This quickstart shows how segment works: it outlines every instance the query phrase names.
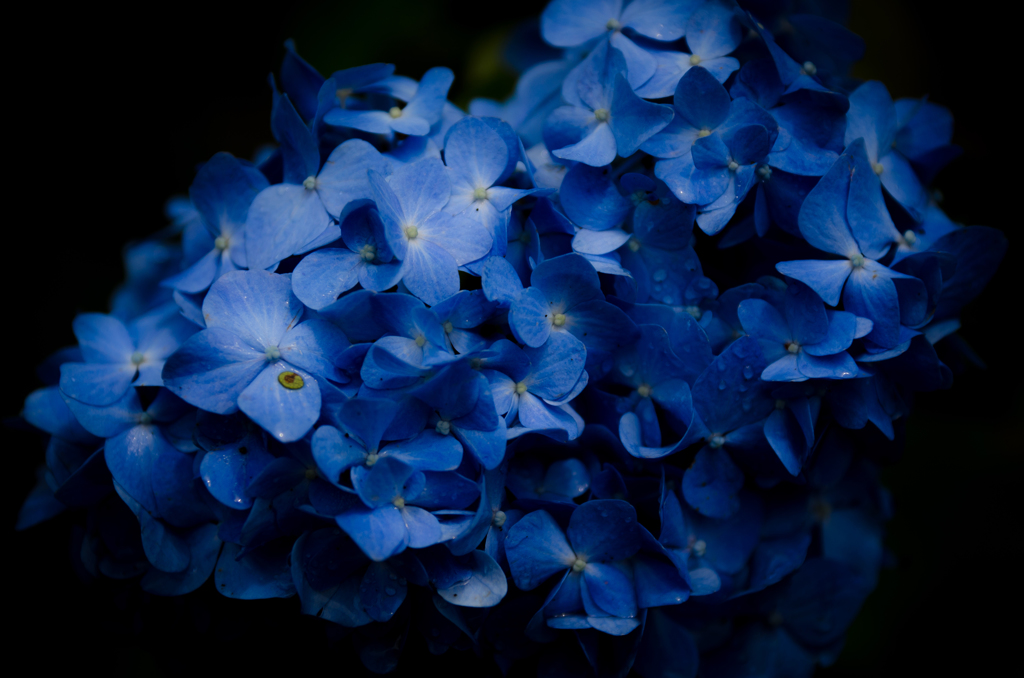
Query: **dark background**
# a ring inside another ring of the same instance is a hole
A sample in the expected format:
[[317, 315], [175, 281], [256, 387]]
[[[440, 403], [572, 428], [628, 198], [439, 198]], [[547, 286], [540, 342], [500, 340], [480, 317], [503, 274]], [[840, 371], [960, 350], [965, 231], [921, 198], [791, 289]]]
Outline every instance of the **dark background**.
[[[496, 19], [484, 3], [393, 0], [387, 3], [297, 2], [274, 8], [248, 2], [233, 12], [198, 3], [178, 3], [161, 10], [58, 9], [38, 4], [8, 16], [6, 66], [9, 160], [15, 161], [7, 180], [2, 272], [5, 295], [3, 417], [16, 416], [25, 395], [38, 385], [33, 368], [54, 349], [74, 342], [69, 323], [78, 311], [105, 311], [110, 290], [122, 279], [121, 246], [164, 226], [163, 204], [169, 195], [185, 193], [198, 163], [223, 149], [245, 158], [269, 140], [270, 95], [265, 75], [279, 66], [284, 38], [294, 37], [301, 53], [324, 73], [362, 63], [389, 61], [414, 78], [433, 65], [449, 65], [457, 75], [451, 98], [461, 105], [476, 95], [504, 96], [515, 80], [499, 59], [504, 38], [519, 21], [539, 13], [544, 2], [503, 3]], [[1021, 507], [1015, 491], [1021, 475], [1022, 396], [1012, 385], [1020, 373], [1014, 320], [1020, 305], [1014, 260], [1019, 242], [1019, 122], [1008, 117], [1016, 81], [1010, 53], [1015, 39], [1007, 19], [980, 4], [971, 11], [940, 12], [927, 0], [852, 0], [851, 26], [867, 40], [868, 54], [854, 74], [885, 81], [894, 97], [927, 95], [956, 114], [955, 140], [966, 152], [937, 179], [948, 214], [958, 221], [1002, 228], [1011, 241], [1010, 253], [983, 296], [964, 311], [962, 335], [989, 365], [957, 375], [954, 391], [921, 395], [908, 425], [905, 458], [883, 474], [897, 505], [887, 542], [897, 559], [857, 618], [839, 662], [821, 676], [936, 675], [941, 669], [1003, 676], [1024, 665], [1015, 649], [1021, 626]], [[343, 644], [328, 645], [321, 621], [300, 617], [296, 600], [244, 602], [221, 599], [207, 586], [197, 594], [169, 601], [142, 595], [134, 584], [82, 583], [71, 569], [68, 544], [75, 518], [64, 516], [22, 533], [13, 532], [14, 519], [44, 452], [37, 435], [13, 429], [3, 433], [8, 482], [5, 494], [7, 613], [10, 647], [48, 668], [92, 667], [112, 675], [168, 675], [182, 669], [232, 667], [240, 671], [282, 665], [293, 671], [356, 669]], [[419, 675], [441, 666], [438, 658], [413, 667]]]

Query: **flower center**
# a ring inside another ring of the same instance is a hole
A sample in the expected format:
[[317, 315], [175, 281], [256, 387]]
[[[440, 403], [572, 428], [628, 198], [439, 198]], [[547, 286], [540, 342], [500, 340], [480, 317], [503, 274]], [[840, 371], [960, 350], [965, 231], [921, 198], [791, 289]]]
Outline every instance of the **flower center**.
[[555, 313], [553, 319], [553, 325], [557, 327], [561, 327], [565, 325], [566, 321], [566, 316], [562, 313]]
[[317, 181], [315, 176], [308, 176], [303, 182], [303, 187], [307, 190], [311, 190], [316, 189]]
[[707, 546], [705, 541], [698, 539], [693, 545], [692, 549], [694, 555], [698, 557], [702, 557], [705, 555]]
[[694, 54], [689, 57], [689, 62], [691, 66], [698, 66], [701, 62], [701, 58], [698, 54]]
[[219, 251], [223, 251], [227, 249], [230, 243], [229, 238], [224, 236], [220, 236], [215, 239], [214, 246]]
[[518, 382], [515, 386], [515, 393], [521, 395], [527, 391], [527, 385], [523, 382]]
[[610, 114], [608, 110], [603, 108], [600, 108], [594, 111], [594, 115], [597, 120], [601, 122], [605, 122], [609, 120]]
[[308, 480], [312, 480], [316, 478], [318, 474], [316, 468], [310, 468], [305, 470], [305, 478]]
[[372, 467], [380, 459], [378, 454], [375, 450], [368, 452], [366, 457], [364, 463], [366, 467]]
[[281, 355], [279, 348], [275, 346], [268, 346], [265, 350], [265, 356], [268, 361], [272, 362], [280, 359]]
[[772, 175], [772, 169], [767, 165], [763, 165], [756, 170], [758, 175], [764, 182], [770, 179]]
[[902, 235], [904, 240], [907, 245], [912, 246], [916, 243], [917, 239], [916, 233], [909, 229]]
[[806, 61], [802, 66], [801, 71], [805, 74], [810, 76], [814, 76], [817, 72], [817, 68], [815, 64], [810, 61]]
[[422, 348], [426, 343], [426, 336], [421, 334], [415, 338], [415, 342], [418, 347]]
[[697, 136], [699, 138], [703, 138], [711, 135], [711, 130], [707, 129], [702, 129], [698, 131]]
[[474, 200], [480, 201], [488, 199], [488, 189], [485, 187], [479, 187], [475, 189], [473, 194]]
[[131, 362], [135, 365], [139, 365], [145, 361], [145, 356], [141, 352], [135, 351], [137, 352], [133, 352], [130, 358]]
[[858, 268], [863, 266], [865, 262], [864, 256], [858, 253], [850, 257], [850, 263], [853, 268]]
[[684, 310], [694, 318], [694, 319], [698, 320], [702, 317], [703, 311], [697, 306], [692, 305], [684, 307]]
[[738, 170], [740, 166], [738, 163], [731, 159], [728, 165], [728, 169], [732, 172], [734, 172]]
[[884, 168], [882, 164], [877, 162], [872, 164], [872, 168], [875, 173], [880, 176], [884, 173]]
[[443, 330], [444, 330], [446, 334], [450, 334], [454, 329], [454, 328], [453, 324], [449, 321], [445, 321], [443, 325]]
[[606, 24], [606, 29], [610, 31], [615, 31], [621, 29], [621, 24], [618, 20], [614, 18], [610, 18]]
[[708, 440], [709, 446], [715, 449], [721, 448], [724, 444], [725, 440], [721, 434], [713, 434]]
[[637, 389], [637, 393], [644, 398], [650, 397], [652, 391], [652, 387], [647, 384], [641, 384]]
[[587, 563], [584, 557], [577, 557], [572, 565], [572, 571], [576, 573], [582, 572], [585, 568]]
[[399, 118], [402, 114], [402, 109], [397, 106], [393, 106], [389, 111], [389, 115], [393, 118]]
[[409, 240], [418, 238], [418, 228], [415, 226], [406, 226], [404, 229], [404, 233]]
[[362, 260], [368, 262], [373, 261], [376, 257], [376, 247], [371, 244], [366, 244], [361, 247], [359, 254]]
[[393, 499], [393, 505], [397, 508], [402, 509], [405, 505], [405, 501], [403, 497], [399, 496]]
[[792, 354], [798, 354], [801, 350], [801, 346], [796, 342], [786, 342], [785, 346], [788, 352]]
[[628, 243], [628, 246], [631, 252], [638, 252], [641, 248], [641, 244], [635, 238], [631, 238]]
[[449, 421], [439, 420], [435, 427], [435, 431], [440, 434], [446, 436], [450, 434], [451, 430], [451, 425]]

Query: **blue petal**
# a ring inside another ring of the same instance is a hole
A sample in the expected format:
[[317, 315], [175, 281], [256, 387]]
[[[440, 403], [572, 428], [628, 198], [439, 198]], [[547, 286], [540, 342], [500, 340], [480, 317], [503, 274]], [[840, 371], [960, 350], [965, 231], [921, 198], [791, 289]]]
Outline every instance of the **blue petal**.
[[413, 548], [424, 548], [440, 542], [443, 538], [441, 526], [437, 518], [427, 511], [412, 505], [399, 509], [409, 534], [408, 547]]
[[713, 131], [728, 117], [731, 101], [728, 93], [711, 73], [704, 69], [691, 68], [682, 77], [676, 87], [674, 98], [674, 109], [681, 120], [693, 129]]
[[21, 531], [43, 522], [63, 512], [67, 507], [61, 502], [54, 498], [54, 494], [45, 480], [41, 480], [32, 489], [20, 507], [16, 521], [15, 529]]
[[743, 485], [744, 475], [735, 465], [724, 450], [705, 447], [698, 452], [693, 463], [683, 475], [683, 495], [688, 504], [704, 515], [715, 518], [728, 518], [739, 510], [740, 504], [737, 494]]
[[[682, 37], [687, 27], [689, 17], [690, 4], [669, 0], [634, 0], [623, 11], [620, 19], [623, 26], [627, 26], [643, 36], [660, 41], [671, 41]], [[613, 18], [616, 14], [609, 14]]]
[[361, 607], [374, 621], [383, 622], [390, 620], [406, 598], [408, 586], [405, 580], [399, 578], [392, 568], [385, 563], [375, 562], [370, 564], [362, 578], [359, 588], [358, 602]]
[[253, 480], [274, 458], [264, 450], [254, 444], [237, 448], [208, 452], [202, 459], [199, 472], [207, 488], [216, 499], [227, 507], [241, 510], [252, 506], [252, 499], [245, 490]]
[[403, 115], [415, 115], [425, 120], [429, 125], [433, 125], [440, 120], [442, 109], [446, 100], [449, 89], [454, 79], [454, 74], [450, 69], [443, 67], [435, 67], [428, 70], [421, 78], [414, 97], [403, 111]]
[[495, 184], [505, 170], [508, 160], [508, 147], [499, 134], [480, 118], [468, 117], [462, 119], [450, 128], [445, 139], [445, 160], [450, 172], [459, 178], [457, 180], [473, 188], [488, 188]]
[[847, 206], [847, 216], [851, 231], [856, 239], [864, 256], [873, 259], [878, 259], [885, 255], [891, 244], [901, 239], [885, 206], [879, 179], [868, 160], [862, 142], [855, 142], [843, 154], [852, 157], [853, 168], [850, 180], [849, 200]]
[[777, 410], [768, 417], [765, 423], [764, 432], [769, 443], [788, 472], [793, 476], [799, 475], [806, 457], [807, 447], [805, 439], [795, 420], [790, 417], [782, 410]]
[[616, 74], [610, 112], [611, 114], [609, 125], [614, 136], [618, 154], [623, 157], [628, 157], [635, 153], [644, 142], [665, 127], [672, 120], [674, 113], [671, 107], [647, 102], [636, 95], [624, 77]]
[[129, 362], [123, 364], [93, 363], [69, 363], [60, 365], [60, 391], [69, 397], [89, 405], [98, 406], [109, 406], [123, 397], [130, 387], [137, 370], [136, 366]]
[[361, 442], [368, 449], [377, 450], [386, 430], [400, 410], [398, 403], [390, 400], [362, 398], [352, 398], [343, 403], [337, 415], [338, 422], [341, 428]]
[[754, 298], [743, 300], [737, 308], [737, 315], [745, 332], [757, 339], [782, 345], [793, 340], [789, 325], [778, 310], [766, 301]]
[[[541, 16], [541, 33], [547, 42], [557, 47], [574, 47], [605, 34], [608, 30], [606, 25], [610, 18], [618, 19], [622, 10], [622, 0], [598, 0], [594, 2], [578, 0], [554, 0], [544, 10]], [[637, 15], [637, 21], [644, 27], [643, 17]]]
[[215, 583], [217, 591], [225, 597], [246, 600], [274, 598], [288, 598], [296, 593], [296, 587], [293, 581], [288, 561], [291, 548], [287, 543], [274, 542], [254, 549], [247, 549], [245, 553], [241, 553], [242, 547], [232, 543], [225, 543], [217, 563], [215, 573]]
[[482, 608], [496, 606], [508, 592], [507, 578], [501, 568], [492, 558], [482, 551], [471, 551], [469, 555], [472, 574], [469, 578], [437, 591], [439, 596], [450, 603], [464, 607]]
[[[238, 407], [256, 423], [281, 442], [292, 442], [303, 437], [319, 418], [321, 402], [320, 388], [313, 376], [282, 361], [278, 361], [267, 366], [238, 396]], [[284, 386], [279, 377], [288, 372], [294, 372], [302, 379], [303, 385], [296, 389]]]
[[849, 95], [850, 108], [847, 114], [847, 126], [845, 144], [849, 145], [859, 138], [863, 137], [870, 162], [878, 162], [880, 157], [888, 153], [895, 139], [897, 122], [896, 109], [888, 92], [882, 83], [875, 81], [867, 81]]
[[863, 376], [862, 372], [848, 353], [842, 352], [827, 356], [815, 356], [802, 351], [798, 356], [797, 361], [798, 370], [805, 376], [812, 378], [847, 379]]
[[307, 177], [316, 175], [319, 164], [320, 156], [316, 141], [292, 104], [287, 95], [283, 96], [275, 96], [271, 118], [271, 125], [275, 138], [281, 142], [281, 151], [283, 166], [284, 181], [289, 184], [301, 184]]
[[212, 286], [203, 303], [203, 313], [208, 328], [222, 328], [240, 337], [254, 349], [262, 353], [268, 346], [277, 346], [287, 330], [297, 323], [303, 311], [303, 305], [292, 293], [290, 280], [286, 277], [265, 271], [234, 271], [223, 276]]
[[584, 585], [588, 594], [601, 611], [617, 617], [634, 617], [637, 612], [637, 602], [632, 578], [628, 576], [620, 569], [613, 564], [595, 563], [588, 563], [584, 570]]
[[800, 209], [799, 218], [800, 231], [809, 244], [820, 250], [849, 258], [860, 253], [860, 249], [852, 234], [847, 220], [848, 200], [850, 194], [851, 176], [855, 168], [854, 159], [848, 154], [843, 154], [828, 172], [809, 193]]
[[534, 589], [554, 574], [570, 567], [575, 560], [575, 555], [561, 529], [548, 512], [541, 510], [528, 514], [510, 529], [505, 540], [505, 548], [513, 578], [518, 588], [525, 591]]
[[756, 341], [748, 336], [729, 344], [696, 381], [692, 390], [694, 406], [704, 423], [712, 432], [724, 433], [759, 420], [767, 415], [774, 406], [774, 400], [767, 397], [764, 386], [757, 378], [766, 365]]
[[776, 268], [780, 273], [806, 284], [812, 289], [830, 306], [838, 306], [843, 287], [852, 270], [849, 260], [832, 260], [828, 261], [810, 260], [802, 261], [786, 261], [776, 264]]
[[219, 328], [203, 330], [187, 340], [167, 362], [164, 369], [165, 385], [174, 393], [189, 403], [206, 410], [222, 414], [229, 414], [237, 410], [238, 396], [266, 367], [266, 357], [230, 332]]
[[704, 4], [688, 18], [686, 29], [687, 45], [693, 54], [701, 56], [701, 60], [727, 55], [732, 52], [742, 41], [742, 29], [731, 6], [713, 2]]
[[170, 446], [153, 426], [137, 426], [107, 440], [105, 444], [104, 454], [107, 465], [114, 479], [127, 493], [147, 510], [153, 512], [157, 510], [156, 500], [154, 496], [151, 482], [153, 462], [158, 454], [171, 452], [180, 454]]
[[313, 318], [305, 321], [287, 332], [280, 342], [279, 347], [282, 359], [292, 365], [343, 384], [348, 378], [342, 373], [337, 364], [345, 365], [342, 355], [351, 346], [343, 332], [331, 323], [317, 318]]
[[899, 344], [900, 326], [900, 310], [896, 286], [888, 273], [888, 269], [874, 262], [869, 260], [863, 266], [853, 269], [843, 295], [844, 308], [858, 316], [869, 318], [874, 324], [873, 329], [867, 338], [877, 345], [889, 348]]
[[187, 568], [179, 573], [166, 573], [156, 569], [150, 569], [141, 579], [141, 586], [144, 591], [157, 595], [166, 596], [184, 595], [200, 587], [211, 575], [215, 567], [222, 542], [217, 536], [218, 525], [208, 524], [197, 528], [190, 533], [187, 539], [191, 556]]
[[389, 172], [389, 165], [386, 159], [369, 143], [360, 139], [351, 139], [341, 144], [331, 152], [317, 176], [316, 189], [328, 213], [341, 221], [354, 207], [373, 198], [373, 194], [368, 178], [368, 171], [373, 170], [386, 176]]
[[433, 305], [453, 295], [459, 291], [458, 263], [446, 250], [431, 242], [422, 240], [414, 246], [408, 246], [405, 262], [406, 270], [403, 281], [411, 292], [428, 304]]
[[391, 130], [392, 117], [386, 111], [366, 110], [353, 110], [336, 108], [327, 112], [322, 120], [329, 125], [340, 127], [346, 127], [376, 134], [388, 134]]
[[641, 543], [641, 535], [637, 525], [636, 511], [628, 502], [614, 499], [591, 500], [576, 508], [572, 515], [567, 532], [568, 538], [576, 554], [586, 558], [588, 563], [623, 560], [632, 556], [639, 550]]
[[355, 286], [359, 280], [359, 267], [364, 262], [360, 255], [345, 249], [330, 248], [313, 252], [302, 260], [294, 270], [292, 276], [292, 285], [296, 296], [305, 304], [311, 308], [318, 310], [336, 301], [341, 294]]
[[384, 457], [371, 467], [360, 466], [353, 468], [351, 476], [353, 485], [360, 497], [367, 506], [374, 508], [385, 507], [392, 504], [398, 498], [409, 499], [422, 493], [425, 481], [424, 475], [399, 460]]
[[[615, 137], [610, 125], [605, 122], [599, 122], [595, 125], [583, 127], [577, 126], [579, 139], [551, 151], [552, 155], [560, 159], [579, 162], [596, 168], [608, 165], [615, 159], [617, 154]], [[587, 114], [584, 109], [574, 109], [581, 112], [574, 115], [574, 121], [585, 122]], [[560, 119], [550, 119], [552, 123]]]
[[305, 188], [301, 185], [279, 184], [268, 187], [258, 194], [250, 207], [246, 222], [245, 252], [247, 265], [253, 270], [265, 269], [297, 252], [331, 225], [331, 219], [316, 191]]
[[607, 168], [576, 165], [567, 172], [559, 192], [561, 204], [567, 215], [573, 222], [582, 227], [598, 231], [608, 230], [622, 224], [632, 208], [632, 203], [618, 192]]
[[405, 441], [390, 443], [381, 450], [381, 454], [404, 462], [417, 470], [428, 471], [448, 471], [457, 469], [462, 459], [462, 446], [454, 437], [443, 435], [429, 430], [422, 432], [412, 439]]
[[586, 358], [586, 350], [583, 344], [566, 332], [553, 332], [542, 349], [528, 348], [524, 350], [532, 365], [530, 376], [526, 379], [528, 391], [548, 401], [559, 401], [574, 389], [583, 372]]
[[407, 500], [418, 506], [431, 510], [440, 509], [463, 509], [473, 503], [479, 497], [479, 488], [476, 483], [454, 472], [434, 472], [428, 471], [423, 474], [425, 478], [422, 490], [416, 494], [406, 493]]
[[543, 346], [551, 334], [552, 320], [551, 305], [541, 289], [531, 287], [517, 294], [508, 317], [509, 326], [518, 341], [530, 347], [537, 348]]
[[147, 511], [141, 511], [138, 516], [140, 521], [142, 545], [147, 558], [154, 567], [164, 572], [172, 573], [181, 572], [188, 567], [190, 559], [190, 552], [187, 542], [179, 536], [168, 530], [166, 526]]
[[392, 505], [385, 505], [378, 508], [354, 507], [349, 511], [336, 517], [337, 523], [356, 543], [367, 557], [375, 561], [380, 562], [404, 550], [409, 542], [409, 533], [399, 509]]

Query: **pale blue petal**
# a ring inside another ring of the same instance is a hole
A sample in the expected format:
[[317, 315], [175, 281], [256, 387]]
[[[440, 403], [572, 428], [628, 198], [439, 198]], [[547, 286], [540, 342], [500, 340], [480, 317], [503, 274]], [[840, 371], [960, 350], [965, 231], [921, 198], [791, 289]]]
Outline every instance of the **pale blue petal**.
[[[310, 374], [293, 367], [282, 361], [278, 361], [267, 366], [238, 397], [238, 407], [256, 423], [281, 442], [292, 442], [302, 438], [319, 418], [321, 401], [320, 389], [314, 377]], [[302, 387], [296, 389], [285, 387], [278, 378], [285, 372], [295, 372], [303, 381]]]

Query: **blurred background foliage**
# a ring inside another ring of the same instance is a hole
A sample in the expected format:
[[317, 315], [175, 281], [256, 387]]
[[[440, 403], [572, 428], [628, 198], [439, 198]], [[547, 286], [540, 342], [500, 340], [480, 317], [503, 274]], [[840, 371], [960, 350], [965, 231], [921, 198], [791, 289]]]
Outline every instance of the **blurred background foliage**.
[[[69, 323], [77, 311], [105, 310], [109, 293], [123, 276], [119, 252], [124, 243], [163, 227], [162, 204], [170, 194], [186, 192], [197, 165], [221, 149], [245, 158], [270, 140], [267, 73], [279, 67], [284, 39], [294, 37], [300, 53], [323, 73], [376, 60], [398, 64], [398, 73], [415, 77], [437, 64], [456, 71], [451, 98], [464, 107], [473, 96], [502, 98], [511, 92], [516, 77], [505, 56], [506, 40], [522, 22], [538, 15], [545, 2], [524, 0], [511, 3], [410, 0], [363, 2], [298, 1], [281, 5], [249, 3], [226, 7], [190, 1], [138, 9], [138, 13], [94, 5], [60, 9], [20, 4], [7, 23], [8, 157], [19, 159], [6, 192], [9, 203], [5, 232], [3, 284], [9, 309], [4, 331], [5, 383], [2, 415], [12, 418], [37, 382], [33, 368], [55, 348], [74, 342]], [[894, 97], [923, 95], [954, 110], [955, 138], [965, 154], [938, 176], [944, 209], [957, 221], [1001, 227], [1011, 240], [1009, 256], [985, 293], [964, 312], [962, 335], [989, 366], [957, 374], [953, 391], [920, 395], [906, 429], [906, 452], [882, 474], [897, 507], [887, 538], [893, 561], [855, 623], [837, 665], [819, 672], [828, 677], [935, 675], [941, 670], [1005, 676], [1024, 666], [1015, 650], [1024, 606], [1017, 579], [1022, 547], [1020, 496], [1024, 410], [1014, 316], [1020, 305], [1015, 263], [1020, 215], [1015, 129], [1009, 102], [1014, 27], [994, 3], [979, 3], [977, 11], [942, 12], [929, 0], [850, 0], [850, 27], [867, 41], [867, 57], [853, 69], [858, 78], [884, 80]], [[83, 582], [73, 573], [67, 546], [76, 518], [66, 516], [23, 533], [8, 532], [7, 583], [15, 589], [7, 607], [18, 630], [12, 642], [28, 647], [58, 639], [62, 650], [47, 657], [49, 666], [102, 665], [110, 675], [171, 675], [178, 671], [233, 666], [238, 672], [291, 663], [291, 670], [316, 670], [321, 661], [356, 670], [340, 648], [324, 650], [322, 622], [300, 617], [294, 601], [226, 601], [208, 587], [181, 600], [146, 597], [130, 584]], [[5, 497], [8, 526], [31, 485], [44, 450], [34, 432], [10, 430], [3, 433], [10, 482]], [[418, 674], [441, 667], [443, 658], [429, 657], [412, 669]], [[468, 658], [458, 672], [475, 670]]]

